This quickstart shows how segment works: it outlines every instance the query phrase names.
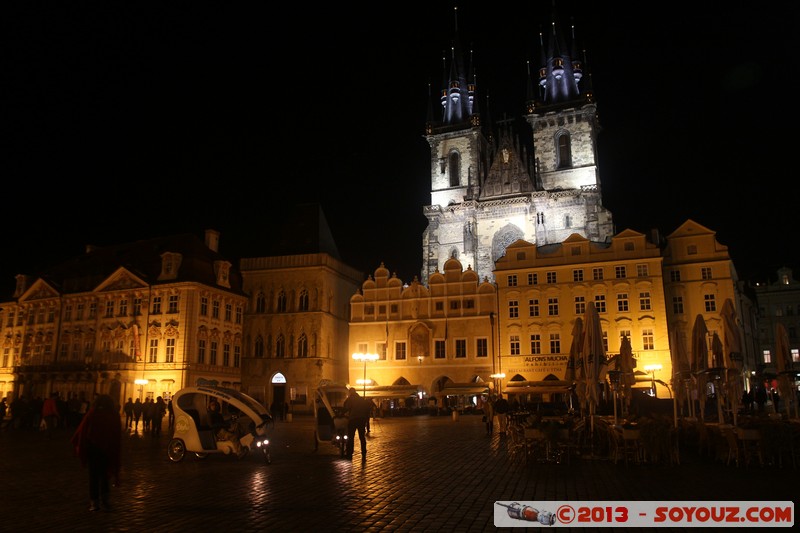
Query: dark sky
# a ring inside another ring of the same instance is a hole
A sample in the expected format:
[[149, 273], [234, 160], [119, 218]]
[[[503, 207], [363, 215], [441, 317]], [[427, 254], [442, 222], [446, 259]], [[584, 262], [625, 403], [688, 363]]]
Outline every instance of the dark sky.
[[[424, 206], [430, 202], [429, 149], [423, 135], [430, 81], [436, 93], [442, 78], [442, 56], [454, 33], [452, 1], [372, 3], [366, 5], [253, 3], [254, 7], [232, 7], [223, 2], [5, 2], [2, 7], [1, 157], [5, 230], [0, 287], [13, 286], [13, 277], [81, 253], [86, 244], [105, 245], [182, 232], [221, 231], [221, 251], [232, 258], [261, 255], [261, 242], [270, 239], [275, 214], [293, 203], [321, 202], [344, 260], [366, 274], [383, 262], [406, 282], [420, 272]], [[792, 93], [796, 47], [788, 41], [798, 22], [784, 2], [704, 2], [638, 3], [558, 1], [563, 25], [573, 18], [593, 82], [602, 127], [599, 158], [604, 204], [613, 212], [616, 228], [670, 233], [689, 217], [715, 231], [720, 242], [728, 247], [742, 279], [773, 279], [779, 266], [799, 267], [795, 209], [797, 189], [791, 140], [796, 110]], [[459, 32], [462, 44], [475, 50], [479, 91], [490, 96], [492, 118], [521, 115], [526, 95], [526, 60], [538, 67], [538, 32], [550, 22], [550, 2], [459, 2]]]

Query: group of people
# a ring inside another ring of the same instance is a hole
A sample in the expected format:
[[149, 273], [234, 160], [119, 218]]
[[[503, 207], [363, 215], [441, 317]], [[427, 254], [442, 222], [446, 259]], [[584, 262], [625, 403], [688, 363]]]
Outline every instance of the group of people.
[[123, 411], [126, 417], [125, 425], [127, 429], [131, 429], [135, 432], [138, 431], [139, 421], [142, 420], [143, 425], [142, 427], [143, 431], [150, 431], [153, 438], [160, 436], [163, 423], [164, 416], [168, 414], [168, 424], [170, 428], [174, 425], [174, 413], [172, 407], [172, 400], [166, 401], [159, 395], [154, 402], [149, 396], [143, 403], [138, 397], [135, 401], [129, 397], [123, 407]]

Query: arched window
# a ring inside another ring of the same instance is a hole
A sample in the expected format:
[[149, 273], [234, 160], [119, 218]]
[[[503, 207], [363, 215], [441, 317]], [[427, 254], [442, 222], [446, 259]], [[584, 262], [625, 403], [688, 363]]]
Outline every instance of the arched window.
[[449, 185], [452, 187], [458, 186], [460, 183], [460, 155], [456, 152], [452, 152], [449, 156], [448, 161]]
[[308, 343], [306, 335], [303, 332], [298, 339], [297, 348], [297, 357], [301, 357], [304, 358], [308, 356]]
[[263, 293], [261, 292], [260, 291], [256, 298], [256, 312], [259, 313], [264, 313], [266, 310], [266, 301]]
[[285, 358], [285, 340], [282, 334], [278, 336], [276, 343], [276, 347], [275, 356], [278, 358]]
[[571, 149], [571, 140], [568, 132], [561, 132], [557, 137], [557, 168], [568, 168], [572, 166]]
[[308, 290], [304, 289], [300, 291], [298, 306], [299, 304], [299, 311], [309, 311], [309, 299]]
[[281, 290], [278, 295], [277, 299], [276, 312], [282, 313], [286, 312], [286, 302], [287, 300], [285, 292]]
[[264, 354], [264, 342], [262, 337], [258, 336], [256, 339], [254, 349], [254, 354], [256, 358], [263, 358]]

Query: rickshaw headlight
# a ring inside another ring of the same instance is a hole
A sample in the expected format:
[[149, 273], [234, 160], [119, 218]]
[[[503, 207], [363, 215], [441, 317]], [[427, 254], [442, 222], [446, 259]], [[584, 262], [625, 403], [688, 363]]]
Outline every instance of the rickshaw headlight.
[[267, 439], [256, 440], [256, 446], [259, 447], [264, 447], [268, 445], [269, 444], [269, 440]]

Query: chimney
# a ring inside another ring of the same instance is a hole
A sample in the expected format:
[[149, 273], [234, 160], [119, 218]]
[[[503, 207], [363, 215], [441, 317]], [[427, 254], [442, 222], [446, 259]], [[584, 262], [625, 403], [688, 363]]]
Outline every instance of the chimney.
[[206, 246], [214, 252], [218, 252], [220, 232], [208, 228], [205, 232], [205, 242]]

